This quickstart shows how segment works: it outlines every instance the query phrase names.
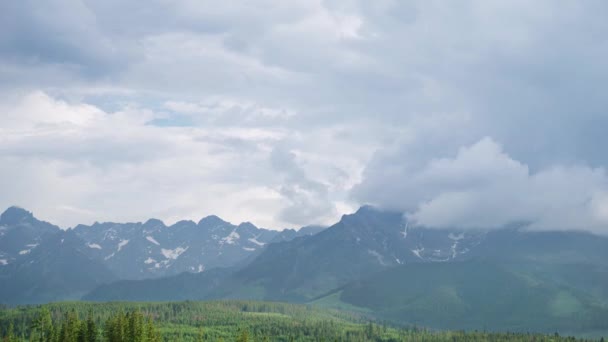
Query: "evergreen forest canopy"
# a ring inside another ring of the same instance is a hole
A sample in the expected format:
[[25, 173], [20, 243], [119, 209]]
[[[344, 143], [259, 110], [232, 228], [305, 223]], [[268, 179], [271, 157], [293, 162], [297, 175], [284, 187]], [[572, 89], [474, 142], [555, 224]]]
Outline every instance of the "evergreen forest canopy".
[[314, 306], [271, 302], [236, 301], [213, 301], [209, 302], [123, 303], [100, 303], [70, 302], [2, 309], [0, 313], [0, 334], [2, 341], [11, 342], [31, 341], [50, 342], [87, 342], [102, 341], [117, 342], [136, 341], [145, 342], [170, 341], [402, 341], [592, 341], [553, 334], [505, 333], [449, 331], [434, 332], [416, 327], [399, 328], [372, 321], [360, 314], [319, 308]]

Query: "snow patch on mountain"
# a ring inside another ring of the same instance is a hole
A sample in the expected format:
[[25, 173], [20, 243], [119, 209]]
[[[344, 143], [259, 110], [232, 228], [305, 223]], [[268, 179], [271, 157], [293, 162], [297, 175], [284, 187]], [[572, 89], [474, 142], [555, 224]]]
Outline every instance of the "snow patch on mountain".
[[117, 252], [120, 252], [122, 248], [128, 244], [129, 242], [129, 240], [122, 240], [118, 243], [118, 247]]
[[147, 240], [152, 243], [158, 246], [160, 246], [160, 243], [151, 236], [146, 236], [146, 240]]
[[200, 273], [204, 271], [205, 269], [205, 268], [203, 264], [199, 264], [197, 268], [193, 266], [190, 267], [190, 271], [194, 272], [195, 273]]
[[461, 240], [465, 237], [464, 233], [461, 233], [457, 235], [453, 233], [449, 233], [448, 238], [456, 241]]
[[456, 258], [457, 254], [458, 254], [457, 249], [459, 241], [460, 240], [454, 240], [454, 242], [452, 246], [451, 247], [451, 255], [453, 259]]
[[240, 235], [234, 229], [229, 235], [225, 237], [220, 240], [220, 244], [231, 244], [229, 245], [235, 244], [236, 240], [240, 239]]
[[401, 232], [400, 232], [404, 240], [405, 239], [407, 238], [409, 222], [406, 222], [405, 227], [404, 225], [404, 230]]
[[415, 249], [411, 250], [412, 253], [418, 257], [418, 258], [423, 259], [423, 258], [420, 253], [424, 251], [424, 247], [422, 247]]
[[376, 251], [374, 250], [369, 250], [368, 248], [368, 253], [376, 258], [381, 265], [385, 266], [386, 264], [382, 255]]
[[174, 249], [161, 249], [161, 252], [165, 258], [173, 260], [177, 259], [180, 255], [184, 253], [189, 247], [184, 248], [182, 247], [178, 247]]
[[92, 243], [88, 243], [87, 246], [92, 249], [100, 249], [101, 251], [102, 247], [98, 244]]
[[28, 254], [35, 248], [40, 244], [37, 243], [35, 244], [29, 244], [25, 245], [26, 249], [19, 251], [19, 255], [24, 255]]
[[110, 240], [115, 240], [117, 237], [117, 233], [115, 229], [114, 229], [111, 228], [104, 232], [104, 236], [103, 239], [104, 241], [109, 239]]
[[250, 238], [247, 240], [259, 246], [263, 246], [266, 244], [261, 242], [260, 242], [255, 238]]

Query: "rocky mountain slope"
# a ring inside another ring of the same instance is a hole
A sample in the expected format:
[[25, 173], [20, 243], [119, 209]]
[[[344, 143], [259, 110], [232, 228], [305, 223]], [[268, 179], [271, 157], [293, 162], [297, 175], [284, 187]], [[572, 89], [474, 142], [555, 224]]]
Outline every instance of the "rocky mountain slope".
[[76, 299], [96, 286], [116, 280], [145, 279], [176, 275], [187, 272], [196, 274], [215, 267], [231, 267], [244, 264], [255, 257], [271, 242], [284, 241], [318, 232], [323, 227], [307, 227], [297, 231], [292, 229], [277, 231], [259, 228], [248, 222], [234, 225], [214, 216], [205, 217], [197, 223], [190, 221], [181, 221], [169, 227], [159, 220], [151, 219], [144, 223], [96, 223], [90, 226], [81, 225], [66, 231], [49, 223], [36, 219], [32, 213], [17, 207], [10, 207], [0, 217], [0, 291], [0, 303], [32, 303], [65, 299]]

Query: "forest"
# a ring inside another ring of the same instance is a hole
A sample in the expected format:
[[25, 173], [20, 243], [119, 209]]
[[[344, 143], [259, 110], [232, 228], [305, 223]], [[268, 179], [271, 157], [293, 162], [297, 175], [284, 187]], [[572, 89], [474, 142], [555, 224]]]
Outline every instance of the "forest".
[[114, 342], [133, 341], [146, 342], [169, 341], [394, 341], [572, 341], [588, 341], [583, 339], [555, 334], [542, 334], [470, 331], [433, 331], [418, 327], [397, 327], [375, 321], [361, 314], [320, 308], [314, 306], [268, 302], [240, 301], [209, 301], [211, 302], [118, 303], [68, 302], [0, 309], [0, 334], [2, 341], [11, 342], [31, 341], [48, 342], [90, 342], [103, 341]]

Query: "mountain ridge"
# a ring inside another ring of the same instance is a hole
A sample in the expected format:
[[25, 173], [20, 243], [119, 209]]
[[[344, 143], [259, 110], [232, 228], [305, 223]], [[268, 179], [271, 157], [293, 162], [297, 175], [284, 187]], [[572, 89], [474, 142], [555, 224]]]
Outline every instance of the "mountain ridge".
[[[0, 277], [5, 280], [5, 293], [13, 296], [0, 296], [0, 302], [23, 303], [45, 302], [49, 300], [76, 299], [74, 292], [83, 294], [104, 283], [117, 280], [157, 278], [180, 274], [184, 272], [197, 273], [216, 267], [229, 267], [245, 264], [269, 244], [278, 241], [285, 241], [302, 235], [313, 234], [322, 228], [312, 229], [276, 231], [259, 228], [249, 222], [234, 225], [214, 215], [206, 216], [197, 222], [183, 219], [168, 227], [162, 220], [152, 218], [142, 222], [128, 223], [96, 222], [89, 226], [83, 224], [64, 230], [47, 222], [39, 220], [28, 210], [12, 205], [0, 215]], [[83, 271], [81, 279], [74, 279], [73, 282], [88, 285], [75, 288], [69, 284], [57, 283], [58, 291], [44, 290], [55, 295], [32, 296], [18, 290], [35, 287], [39, 283], [53, 283], [55, 279], [69, 279], [71, 270], [63, 269], [61, 265], [76, 261], [82, 261], [82, 265], [73, 269]], [[48, 265], [48, 271], [32, 268], [26, 265], [43, 265], [48, 256], [42, 257], [38, 251], [59, 235], [66, 243], [59, 246], [54, 255], [65, 260], [57, 260], [56, 269]], [[99, 277], [87, 275], [88, 270], [95, 270], [94, 274], [103, 275]], [[63, 250], [72, 251], [64, 255]]]

